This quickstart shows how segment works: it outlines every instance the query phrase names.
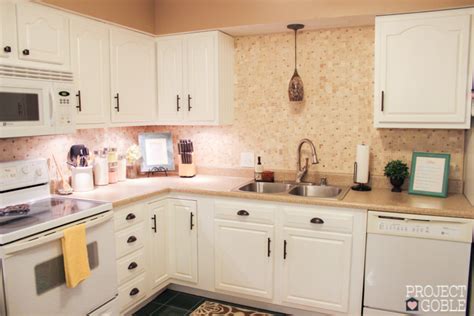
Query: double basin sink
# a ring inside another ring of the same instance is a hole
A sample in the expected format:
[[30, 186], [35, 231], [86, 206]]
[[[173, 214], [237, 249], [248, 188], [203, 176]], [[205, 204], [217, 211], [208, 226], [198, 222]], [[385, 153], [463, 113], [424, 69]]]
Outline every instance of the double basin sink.
[[317, 185], [310, 183], [273, 182], [255, 182], [253, 181], [237, 188], [233, 191], [250, 192], [269, 194], [290, 195], [308, 197], [329, 199], [342, 200], [347, 192], [349, 187], [343, 188], [335, 186], [325, 185]]

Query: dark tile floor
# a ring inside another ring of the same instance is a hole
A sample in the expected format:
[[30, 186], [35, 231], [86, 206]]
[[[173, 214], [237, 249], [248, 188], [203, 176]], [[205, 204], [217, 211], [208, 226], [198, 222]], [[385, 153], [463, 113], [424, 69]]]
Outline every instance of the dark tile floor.
[[[207, 298], [171, 290], [165, 290], [165, 291], [148, 304], [134, 314], [137, 316], [184, 316], [188, 315], [198, 307], [206, 300], [215, 301]], [[276, 316], [284, 316], [284, 314], [277, 313], [262, 310], [262, 312], [271, 313]], [[222, 302], [223, 303], [255, 310], [253, 308]]]

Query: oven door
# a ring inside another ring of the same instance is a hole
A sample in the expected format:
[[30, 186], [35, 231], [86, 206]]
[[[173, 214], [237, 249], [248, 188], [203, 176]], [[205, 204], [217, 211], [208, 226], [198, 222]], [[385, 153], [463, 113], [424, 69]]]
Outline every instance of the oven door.
[[24, 79], [0, 78], [0, 137], [12, 137], [51, 134], [54, 130], [52, 126], [53, 105], [52, 84], [48, 82]]
[[[6, 307], [6, 315], [86, 315], [112, 299], [117, 294], [117, 280], [115, 262], [114, 229], [112, 218], [112, 212], [106, 212], [60, 228], [55, 231], [49, 231], [37, 236], [33, 236], [4, 247], [3, 271]], [[82, 222], [86, 223], [87, 246], [91, 271], [90, 277], [82, 282], [76, 288], [66, 288], [65, 281], [61, 241], [63, 234], [62, 229]]]

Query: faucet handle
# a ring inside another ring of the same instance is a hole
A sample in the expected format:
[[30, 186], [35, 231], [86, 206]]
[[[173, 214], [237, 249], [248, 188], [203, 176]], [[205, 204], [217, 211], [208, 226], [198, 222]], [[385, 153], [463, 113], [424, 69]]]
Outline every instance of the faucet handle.
[[328, 184], [327, 177], [322, 177], [320, 180], [320, 186], [326, 186]]

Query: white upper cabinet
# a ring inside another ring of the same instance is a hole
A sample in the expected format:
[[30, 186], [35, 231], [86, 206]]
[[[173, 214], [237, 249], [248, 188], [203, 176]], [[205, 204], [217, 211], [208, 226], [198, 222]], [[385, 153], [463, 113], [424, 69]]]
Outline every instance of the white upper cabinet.
[[158, 117], [160, 121], [167, 122], [178, 123], [182, 122], [184, 113], [186, 111], [183, 87], [183, 63], [184, 39], [180, 36], [175, 37], [166, 37], [159, 40], [159, 45], [157, 45], [157, 68], [160, 70], [157, 72], [158, 104], [164, 105], [158, 108]]
[[466, 9], [376, 17], [375, 74], [374, 117], [375, 127], [384, 128], [470, 128], [470, 72], [471, 20], [472, 10]]
[[228, 124], [232, 122], [233, 116], [233, 38], [218, 31], [213, 31], [185, 35], [160, 37], [157, 41], [158, 97], [158, 119], [160, 123], [179, 125], [193, 124], [198, 125], [211, 125]]
[[18, 56], [21, 60], [63, 65], [69, 64], [69, 20], [67, 16], [55, 10], [40, 6], [35, 4], [25, 2], [19, 2], [17, 7]]
[[15, 10], [15, 6], [12, 2], [8, 1], [0, 1], [0, 57], [7, 58], [13, 58], [17, 56], [17, 42], [15, 37], [16, 31]]
[[122, 29], [112, 28], [110, 35], [111, 39], [110, 48], [111, 74], [112, 108], [111, 118], [113, 123], [119, 123], [115, 125], [143, 125], [148, 124], [154, 121], [156, 117], [156, 105], [155, 46], [153, 37]]
[[85, 127], [102, 126], [109, 122], [110, 104], [110, 85], [109, 44], [109, 30], [104, 24], [85, 19], [73, 19], [71, 22], [71, 61], [75, 82], [77, 89], [77, 114], [76, 119], [79, 127]]

